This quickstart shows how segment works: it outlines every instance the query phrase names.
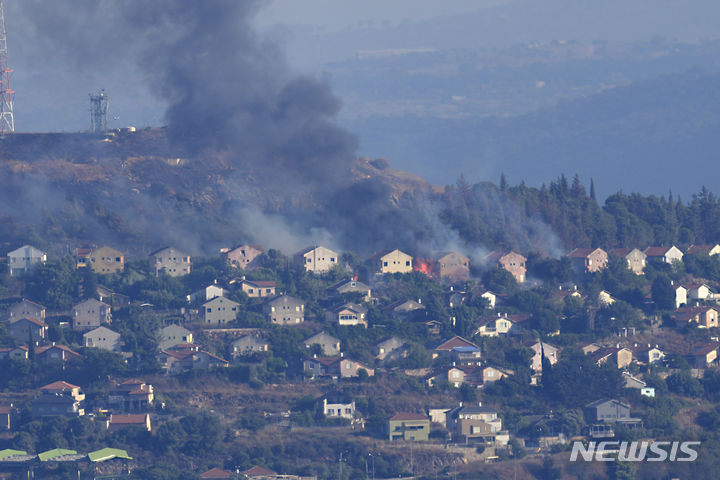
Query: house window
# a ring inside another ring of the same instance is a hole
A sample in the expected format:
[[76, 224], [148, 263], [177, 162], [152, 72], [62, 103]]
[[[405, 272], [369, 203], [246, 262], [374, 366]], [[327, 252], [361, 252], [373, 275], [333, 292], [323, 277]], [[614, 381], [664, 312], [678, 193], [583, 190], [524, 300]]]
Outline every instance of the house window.
[[410, 261], [406, 261], [406, 266], [410, 266]]
[[386, 260], [384, 263], [383, 261], [383, 266], [386, 267], [388, 266], [388, 262]]

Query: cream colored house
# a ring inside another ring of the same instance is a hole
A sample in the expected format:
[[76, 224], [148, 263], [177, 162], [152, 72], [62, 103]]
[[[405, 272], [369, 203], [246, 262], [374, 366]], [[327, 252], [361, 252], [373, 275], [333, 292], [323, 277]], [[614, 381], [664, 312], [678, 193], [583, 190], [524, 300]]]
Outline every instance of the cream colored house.
[[262, 246], [256, 245], [243, 244], [234, 247], [221, 250], [221, 254], [226, 258], [227, 262], [234, 267], [248, 270], [259, 266], [261, 256], [263, 252]]
[[651, 246], [646, 249], [644, 253], [647, 255], [648, 260], [652, 260], [654, 259], [671, 264], [675, 261], [682, 262], [683, 258], [683, 254], [681, 250], [674, 246]]
[[47, 254], [43, 251], [30, 245], [25, 245], [12, 251], [7, 254], [9, 271], [10, 275], [13, 276], [26, 272], [36, 265], [43, 264], [47, 261]]
[[326, 273], [333, 267], [339, 264], [339, 254], [323, 246], [311, 246], [313, 247], [308, 247], [296, 253], [294, 257], [296, 262], [300, 263], [307, 272], [320, 273]]
[[157, 276], [163, 272], [170, 276], [183, 276], [189, 274], [191, 269], [191, 261], [189, 255], [174, 247], [167, 247], [149, 254], [152, 258], [152, 266]]
[[512, 251], [505, 253], [506, 252], [495, 252], [491, 253], [485, 257], [484, 262], [488, 267], [499, 266], [512, 274], [518, 284], [526, 281], [526, 266], [527, 258], [520, 254]]
[[468, 257], [456, 252], [449, 252], [440, 257], [437, 261], [437, 265], [436, 270], [440, 279], [447, 280], [453, 283], [460, 283], [468, 281], [470, 274], [470, 261]]
[[87, 264], [96, 274], [108, 274], [119, 273], [124, 270], [124, 254], [120, 251], [107, 246], [105, 246], [91, 250], [87, 258]]
[[166, 350], [179, 344], [193, 344], [193, 335], [191, 331], [185, 328], [175, 324], [172, 324], [160, 329], [158, 346], [160, 350]]
[[203, 320], [205, 324], [222, 325], [232, 322], [237, 318], [239, 303], [233, 301], [224, 297], [215, 297], [215, 298], [203, 304], [202, 308], [203, 314]]
[[610, 251], [610, 254], [618, 257], [626, 261], [629, 269], [634, 273], [638, 275], [644, 274], [644, 269], [646, 265], [646, 261], [647, 257], [645, 253], [636, 248], [616, 248]]
[[73, 309], [72, 329], [76, 330], [90, 330], [105, 323], [110, 324], [112, 318], [110, 305], [92, 298], [84, 301], [74, 306]]
[[392, 273], [409, 273], [413, 271], [413, 257], [397, 249], [394, 250], [380, 253], [375, 255], [372, 259], [376, 259], [379, 263], [379, 273], [385, 274]]
[[83, 342], [85, 347], [97, 348], [113, 352], [119, 352], [121, 349], [120, 334], [109, 329], [103, 326], [100, 326], [83, 334]]

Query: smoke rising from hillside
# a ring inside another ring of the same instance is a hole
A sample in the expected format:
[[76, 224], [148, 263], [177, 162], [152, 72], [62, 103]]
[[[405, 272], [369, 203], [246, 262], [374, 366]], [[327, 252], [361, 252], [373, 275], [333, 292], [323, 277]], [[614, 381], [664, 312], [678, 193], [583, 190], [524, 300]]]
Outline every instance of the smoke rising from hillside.
[[24, 0], [19, 5], [22, 15], [29, 21], [36, 36], [34, 53], [40, 61], [44, 55], [60, 56], [66, 59], [65, 63], [81, 72], [86, 70], [131, 76], [137, 72], [144, 77], [149, 90], [168, 105], [165, 115], [172, 141], [198, 156], [207, 148], [232, 151], [237, 162], [269, 162], [280, 171], [291, 170], [301, 181], [320, 184], [341, 179], [353, 157], [356, 146], [355, 138], [332, 122], [341, 105], [333, 95], [326, 80], [292, 76], [276, 43], [255, 33], [250, 22], [264, 3], [257, 0], [154, 0], [150, 2], [143, 0]]

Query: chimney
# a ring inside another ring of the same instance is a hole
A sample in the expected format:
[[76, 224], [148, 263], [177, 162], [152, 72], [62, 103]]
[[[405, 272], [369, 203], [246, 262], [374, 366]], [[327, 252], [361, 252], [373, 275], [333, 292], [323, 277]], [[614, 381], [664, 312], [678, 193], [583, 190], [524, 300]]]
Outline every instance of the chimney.
[[245, 281], [246, 280], [246, 276], [244, 275], [242, 276], [241, 277], [241, 281]]
[[313, 354], [313, 358], [316, 359], [317, 358], [317, 354]]
[[420, 298], [418, 298], [417, 303], [420, 304], [422, 303], [422, 299]]
[[462, 407], [463, 406], [463, 402], [461, 402], [463, 401], [459, 402], [459, 407]]
[[340, 357], [343, 358], [344, 356], [344, 352], [340, 352]]
[[456, 363], [454, 362], [452, 362], [452, 366], [455, 367], [456, 365]]

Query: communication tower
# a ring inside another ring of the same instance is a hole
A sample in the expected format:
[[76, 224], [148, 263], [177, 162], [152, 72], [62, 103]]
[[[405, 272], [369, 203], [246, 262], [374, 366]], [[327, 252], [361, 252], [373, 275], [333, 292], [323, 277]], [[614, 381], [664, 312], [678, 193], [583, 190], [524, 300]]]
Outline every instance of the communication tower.
[[15, 128], [14, 125], [13, 106], [15, 93], [11, 88], [10, 80], [12, 71], [8, 65], [7, 37], [6, 34], [3, 0], [0, 0], [0, 135], [14, 132]]
[[103, 133], [107, 131], [108, 105], [108, 98], [103, 89], [96, 94], [90, 94], [91, 132], [94, 133]]

